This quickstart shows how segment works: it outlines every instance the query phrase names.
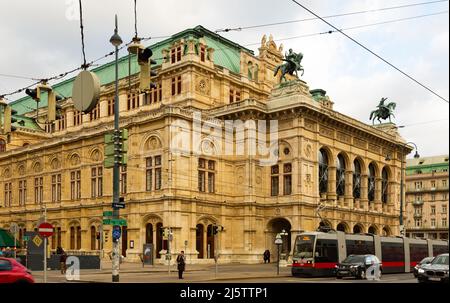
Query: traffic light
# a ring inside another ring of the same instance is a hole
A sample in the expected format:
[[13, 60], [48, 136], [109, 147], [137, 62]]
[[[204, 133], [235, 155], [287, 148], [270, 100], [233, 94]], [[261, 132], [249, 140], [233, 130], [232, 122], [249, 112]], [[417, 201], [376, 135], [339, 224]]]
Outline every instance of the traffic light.
[[48, 93], [48, 107], [47, 118], [48, 122], [54, 122], [57, 118], [57, 112], [59, 112], [62, 108], [61, 106], [56, 103], [61, 100], [64, 99], [59, 96], [57, 96], [53, 90], [50, 90]]
[[156, 77], [157, 73], [151, 69], [152, 65], [158, 64], [155, 60], [151, 59], [153, 52], [150, 48], [145, 48], [140, 42], [140, 38], [133, 38], [133, 42], [129, 45], [128, 49], [129, 53], [137, 56], [137, 60], [140, 67], [140, 88], [139, 88], [141, 92], [146, 92], [152, 89], [156, 89], [156, 84], [151, 82], [152, 78]]
[[18, 121], [17, 120], [17, 119], [12, 116], [17, 114], [17, 111], [12, 109], [10, 106], [6, 106], [4, 109], [4, 113], [3, 132], [4, 134], [8, 134], [14, 131], [16, 131], [16, 126], [15, 128], [12, 124]]
[[218, 226], [213, 226], [213, 235], [217, 235], [218, 233]]
[[105, 243], [108, 242], [109, 238], [108, 235], [108, 231], [104, 231], [104, 238], [103, 238]]
[[111, 133], [105, 134], [105, 149], [104, 168], [113, 168], [115, 163], [117, 162], [121, 165], [127, 165], [128, 139], [128, 129], [123, 129], [116, 133]]

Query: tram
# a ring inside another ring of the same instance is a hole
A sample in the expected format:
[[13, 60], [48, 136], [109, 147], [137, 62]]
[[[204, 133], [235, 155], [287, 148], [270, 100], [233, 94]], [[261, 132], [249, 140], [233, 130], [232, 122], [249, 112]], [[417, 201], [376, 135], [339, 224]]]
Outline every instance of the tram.
[[407, 273], [412, 272], [415, 265], [426, 257], [430, 257], [449, 252], [448, 241], [417, 239], [402, 237], [387, 237], [370, 234], [349, 234], [339, 231], [329, 230], [331, 231], [322, 231], [310, 232], [299, 234], [296, 238], [293, 253], [292, 276], [333, 276], [336, 265], [341, 262], [349, 255], [354, 255], [371, 254], [375, 255], [381, 260], [383, 267], [383, 273]]

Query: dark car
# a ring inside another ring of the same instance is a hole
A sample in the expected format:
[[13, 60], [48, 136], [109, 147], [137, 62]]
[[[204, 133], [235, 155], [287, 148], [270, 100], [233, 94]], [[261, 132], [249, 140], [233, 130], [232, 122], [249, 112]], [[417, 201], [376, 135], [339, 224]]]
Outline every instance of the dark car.
[[424, 265], [429, 264], [433, 261], [434, 257], [427, 257], [422, 260], [415, 266], [413, 270], [414, 276], [416, 279], [418, 275], [418, 270], [424, 266]]
[[349, 255], [343, 262], [336, 265], [335, 273], [337, 279], [341, 279], [343, 277], [353, 277], [361, 279], [365, 279], [367, 276], [367, 270], [370, 268], [376, 268], [375, 273], [378, 279], [381, 278], [382, 265], [379, 259], [374, 255]]
[[429, 264], [424, 265], [418, 270], [418, 274], [417, 278], [419, 283], [430, 282], [442, 282], [449, 283], [449, 254], [447, 253], [436, 256], [433, 261]]
[[0, 283], [24, 283], [28, 284], [30, 283], [34, 283], [34, 279], [29, 270], [24, 266], [15, 260], [11, 258], [0, 258]]

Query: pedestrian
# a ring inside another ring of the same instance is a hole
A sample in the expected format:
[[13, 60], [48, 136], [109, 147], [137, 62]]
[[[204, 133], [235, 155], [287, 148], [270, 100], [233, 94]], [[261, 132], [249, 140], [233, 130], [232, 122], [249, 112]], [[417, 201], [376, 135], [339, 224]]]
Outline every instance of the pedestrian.
[[183, 279], [183, 273], [185, 270], [185, 258], [184, 251], [181, 251], [179, 255], [178, 255], [176, 260], [178, 265], [178, 271], [179, 279]]
[[61, 274], [66, 274], [67, 267], [66, 263], [67, 259], [67, 255], [65, 251], [60, 247], [58, 247], [57, 252], [60, 256], [60, 264]]
[[5, 251], [4, 252], [4, 257], [7, 258], [11, 258], [12, 256], [11, 250], [10, 247], [7, 247]]
[[264, 260], [265, 265], [266, 263], [270, 263], [270, 252], [269, 250], [265, 250], [264, 255], [263, 253]]

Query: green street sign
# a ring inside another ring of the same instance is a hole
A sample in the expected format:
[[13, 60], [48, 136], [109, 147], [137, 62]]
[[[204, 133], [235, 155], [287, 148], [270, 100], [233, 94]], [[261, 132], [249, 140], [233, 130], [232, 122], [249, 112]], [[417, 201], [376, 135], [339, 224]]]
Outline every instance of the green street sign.
[[[113, 168], [114, 166], [114, 156], [106, 156], [104, 160], [104, 167], [107, 168]], [[122, 161], [121, 165], [127, 165], [128, 160], [128, 156], [126, 154], [122, 154]]]
[[127, 221], [123, 219], [104, 219], [103, 221], [103, 225], [107, 225], [120, 226], [127, 226]]
[[30, 237], [28, 236], [23, 236], [23, 240], [25, 241], [29, 241], [30, 239]]
[[113, 212], [111, 211], [104, 211], [103, 213], [103, 217], [112, 217], [113, 216]]

